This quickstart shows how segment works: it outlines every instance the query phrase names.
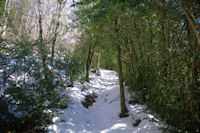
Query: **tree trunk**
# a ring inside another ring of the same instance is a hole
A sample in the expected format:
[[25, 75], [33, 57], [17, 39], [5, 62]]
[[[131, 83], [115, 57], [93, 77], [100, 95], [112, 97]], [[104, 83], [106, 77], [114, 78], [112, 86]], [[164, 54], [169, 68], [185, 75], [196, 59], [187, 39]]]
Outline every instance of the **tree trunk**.
[[90, 45], [89, 44], [88, 55], [86, 63], [86, 81], [89, 82], [90, 82], [89, 75], [90, 71], [90, 67], [92, 60], [94, 52], [92, 49], [92, 46]]
[[199, 35], [198, 30], [195, 25], [196, 24], [199, 28], [199, 25], [196, 19], [193, 14], [190, 10], [190, 9], [185, 6], [185, 4], [184, 6], [180, 0], [178, 0], [178, 2], [184, 13], [196, 37], [196, 40], [192, 47], [193, 54], [192, 61], [192, 84], [196, 86], [197, 85], [198, 73], [198, 55], [199, 51], [198, 53], [199, 49], [198, 51], [197, 49], [198, 44], [200, 48], [200, 33]]
[[[162, 44], [164, 48], [167, 47], [166, 42], [166, 36], [165, 29], [166, 31], [165, 20], [166, 15], [165, 6], [165, 0], [162, 0], [161, 7], [162, 16], [161, 29], [162, 40]], [[165, 79], [167, 78], [167, 68], [168, 66], [167, 62], [166, 55], [163, 51], [162, 54], [162, 56], [164, 61], [163, 72]]]
[[193, 41], [195, 42], [191, 45], [193, 45], [192, 48], [192, 52], [193, 50], [192, 55], [193, 53], [192, 58], [192, 84], [195, 86], [197, 86], [198, 72], [198, 55], [197, 48], [198, 44], [197, 46], [197, 41]]
[[[121, 46], [119, 44], [115, 44], [117, 45], [117, 53], [118, 69], [119, 78], [120, 90], [120, 104], [121, 112], [119, 116], [120, 118], [124, 117], [128, 117], [129, 116], [127, 108], [125, 102], [125, 95], [124, 91], [123, 78], [122, 64], [121, 59]], [[118, 20], [116, 17], [115, 22], [115, 39], [119, 38], [118, 37], [118, 31], [119, 33], [118, 24]]]
[[101, 56], [101, 52], [98, 53], [97, 66], [97, 73], [101, 72], [100, 71], [100, 66]]
[[[172, 81], [173, 77], [174, 66], [173, 61], [173, 51], [174, 47], [173, 49], [173, 44], [170, 40], [170, 29], [168, 29], [168, 40], [169, 48], [170, 62], [170, 71], [169, 69], [170, 73], [170, 78]], [[168, 28], [170, 24], [169, 25], [169, 20], [168, 23]]]
[[70, 82], [71, 84], [67, 86], [70, 87], [74, 87], [74, 81], [72, 73], [70, 71]]
[[1, 34], [0, 34], [3, 39], [6, 39], [6, 31], [7, 25], [6, 27], [7, 23], [7, 16], [10, 12], [10, 7], [11, 1], [10, 0], [6, 0], [4, 9], [3, 18], [3, 24], [0, 31]]
[[131, 42], [129, 39], [128, 41], [127, 44], [128, 42], [127, 49], [127, 53], [128, 59], [130, 66], [130, 68], [128, 68], [132, 71], [130, 72], [134, 72], [135, 61], [133, 57], [134, 55], [137, 56], [134, 54], [134, 50], [132, 50]]
[[55, 31], [54, 30], [55, 33], [53, 38], [52, 47], [52, 51], [51, 60], [51, 64], [53, 64], [53, 62], [55, 54], [55, 47], [58, 34], [58, 29], [60, 24], [59, 20], [61, 16], [62, 6], [60, 2], [59, 4], [59, 12], [56, 24]]
[[[132, 73], [134, 70], [134, 68], [138, 62], [137, 52], [136, 54], [135, 49], [133, 46], [133, 41], [130, 39], [128, 43], [128, 44], [130, 55], [129, 54], [132, 66]], [[134, 57], [135, 55], [135, 59]]]
[[122, 117], [127, 117], [128, 115], [128, 111], [126, 107], [125, 100], [124, 88], [123, 81], [123, 74], [122, 69], [121, 54], [121, 48], [118, 44], [117, 49], [117, 53], [118, 67], [119, 78], [120, 90], [120, 98], [121, 112], [119, 116]]
[[38, 7], [39, 17], [38, 21], [39, 25], [39, 34], [40, 46], [40, 50], [42, 58], [43, 70], [44, 76], [45, 74], [45, 78], [47, 78], [47, 69], [46, 62], [45, 53], [45, 49], [43, 41], [43, 33], [42, 22], [41, 7], [41, 2], [42, 1], [38, 0]]
[[[197, 29], [195, 25], [195, 21], [196, 23], [197, 21], [194, 17], [194, 16], [190, 10], [191, 9], [189, 9], [182, 4], [181, 0], [178, 0], [178, 2], [184, 13], [186, 17], [186, 18], [191, 26], [193, 31], [194, 32], [198, 42], [199, 48], [200, 46], [200, 34], [199, 34]], [[194, 23], [192, 20], [190, 16], [189, 17], [189, 13], [191, 15], [194, 21]], [[197, 24], [199, 28], [199, 24], [197, 22]]]

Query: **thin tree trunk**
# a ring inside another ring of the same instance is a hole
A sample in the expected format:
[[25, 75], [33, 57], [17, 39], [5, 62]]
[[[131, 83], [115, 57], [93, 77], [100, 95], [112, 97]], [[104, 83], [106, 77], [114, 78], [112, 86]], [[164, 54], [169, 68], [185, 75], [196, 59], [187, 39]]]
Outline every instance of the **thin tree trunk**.
[[[22, 34], [26, 33], [25, 32], [24, 30], [25, 28], [23, 24], [24, 19], [24, 15], [23, 14], [19, 25], [19, 32]], [[22, 29], [23, 29], [23, 30], [22, 31]], [[23, 33], [23, 32], [24, 32], [25, 33]]]
[[74, 87], [74, 81], [72, 73], [70, 71], [70, 82], [71, 84], [67, 86], [70, 87]]
[[121, 110], [120, 117], [127, 117], [128, 115], [128, 111], [126, 107], [125, 100], [124, 88], [123, 81], [123, 74], [122, 69], [121, 54], [121, 48], [118, 44], [117, 49], [117, 53], [118, 67], [119, 77], [120, 91], [120, 100]]
[[89, 77], [90, 67], [92, 60], [94, 52], [94, 50], [92, 50], [92, 46], [90, 45], [89, 44], [88, 55], [86, 63], [86, 81], [89, 82], [90, 82]]
[[[140, 36], [141, 38], [140, 34], [135, 35], [137, 36], [137, 37], [136, 41], [137, 39], [136, 43], [134, 43], [135, 48], [134, 46], [133, 49], [133, 50], [135, 54], [136, 60], [137, 63], [140, 56], [141, 58], [141, 51], [139, 47], [139, 40], [141, 39]], [[134, 28], [136, 29], [133, 29], [139, 32], [141, 31], [140, 26], [138, 26], [134, 21]], [[142, 39], [143, 39], [143, 38], [142, 37]], [[132, 41], [131, 40], [131, 42], [132, 42]]]
[[11, 1], [10, 0], [6, 0], [4, 9], [3, 18], [3, 24], [1, 28], [1, 32], [0, 30], [1, 34], [1, 36], [4, 40], [6, 38], [6, 34], [7, 22], [7, 16], [10, 12], [10, 6], [11, 2], [10, 4]]
[[[183, 11], [186, 17], [186, 18], [188, 21], [196, 37], [197, 42], [196, 40], [195, 43], [193, 45], [192, 52], [193, 50], [192, 63], [192, 84], [196, 86], [197, 85], [198, 73], [198, 60], [197, 56], [198, 58], [199, 49], [197, 48], [199, 44], [199, 48], [200, 46], [200, 33], [199, 35], [198, 30], [195, 25], [196, 24], [199, 28], [199, 25], [196, 19], [193, 14], [190, 10], [190, 9], [185, 6], [185, 4], [184, 6], [180, 0], [178, 0], [179, 4]], [[193, 19], [193, 21], [191, 20]], [[192, 16], [192, 19], [191, 18]]]
[[[193, 31], [194, 32], [198, 42], [199, 48], [200, 46], [200, 34], [199, 34], [197, 29], [196, 28], [195, 23], [193, 23], [198, 21], [194, 18], [194, 16], [190, 10], [189, 9], [186, 11], [187, 8], [182, 4], [181, 0], [178, 0], [178, 2], [184, 13], [186, 17], [186, 18], [191, 26]], [[193, 22], [188, 13], [189, 12], [192, 17], [194, 21], [194, 22]]]
[[[161, 8], [162, 14], [162, 22], [161, 27], [162, 41], [163, 47], [167, 47], [166, 42], [166, 36], [165, 32], [166, 28], [165, 23], [165, 16], [166, 16], [165, 12], [166, 14], [165, 9], [165, 0], [162, 0], [161, 6], [162, 10]], [[163, 61], [164, 59], [163, 73], [165, 78], [167, 78], [167, 67], [168, 67], [167, 63], [166, 54], [164, 53], [162, 53]]]
[[[135, 52], [136, 51], [132, 50], [131, 42], [129, 39], [127, 48], [128, 50], [128, 57], [131, 70], [131, 72], [134, 72], [134, 68], [135, 64], [133, 56]], [[135, 56], [137, 56], [136, 54]]]
[[128, 58], [130, 66], [131, 71], [133, 74], [134, 70], [133, 59], [131, 58], [131, 54], [128, 53]]
[[[194, 86], [199, 86], [197, 85], [198, 73], [198, 55], [199, 53], [200, 41], [198, 40], [199, 34], [194, 31], [198, 29], [195, 28], [195, 24], [194, 24], [189, 16], [185, 10], [184, 7], [180, 1], [181, 0], [178, 0], [179, 4], [183, 10], [186, 17], [189, 23], [188, 25], [187, 23], [188, 36], [189, 34], [188, 39], [188, 41], [189, 43], [192, 37], [190, 30], [191, 29], [192, 29], [196, 37], [194, 43], [190, 45], [191, 52], [192, 54], [191, 71], [192, 71], [191, 82]], [[188, 106], [192, 109], [194, 109], [197, 104], [196, 101], [197, 99], [195, 95], [197, 95], [193, 93], [192, 95], [193, 99], [194, 99], [196, 100], [192, 100], [190, 97], [188, 100], [189, 105]], [[200, 117], [198, 113], [194, 113], [196, 112], [193, 110], [195, 118], [198, 122], [199, 124], [200, 122]], [[192, 90], [191, 88], [191, 92], [194, 92], [193, 88]], [[198, 46], [199, 43], [199, 48]], [[189, 76], [190, 78], [190, 75]]]
[[[122, 66], [121, 55], [121, 48], [119, 44], [117, 44], [117, 53], [118, 69], [119, 78], [120, 90], [120, 104], [121, 112], [119, 116], [119, 117], [123, 118], [121, 117], [127, 117], [129, 116], [127, 108], [125, 102], [125, 95], [124, 91], [123, 78]], [[118, 29], [118, 19], [116, 19], [115, 22], [115, 31], [116, 35], [115, 33], [115, 38], [117, 38], [119, 30]]]
[[99, 74], [100, 69], [100, 65], [101, 57], [101, 52], [98, 53], [97, 66], [97, 71]]
[[[168, 40], [169, 48], [170, 62], [170, 78], [172, 81], [173, 77], [174, 66], [173, 61], [173, 44], [170, 40], [170, 29], [168, 29]], [[168, 28], [169, 26], [169, 20], [168, 22]]]
[[42, 58], [43, 70], [43, 72], [45, 76], [46, 79], [47, 77], [47, 72], [46, 74], [47, 70], [46, 63], [45, 53], [45, 49], [43, 41], [43, 33], [42, 22], [41, 7], [41, 2], [42, 1], [38, 0], [38, 7], [39, 17], [38, 21], [39, 25], [39, 34], [40, 46], [40, 50]]
[[198, 57], [197, 48], [198, 44], [197, 46], [197, 41], [193, 41], [195, 42], [191, 45], [193, 45], [192, 48], [192, 52], [193, 50], [192, 55], [193, 53], [192, 58], [192, 84], [195, 86], [197, 86], [198, 72]]
[[91, 53], [91, 46], [89, 46], [88, 53], [88, 55], [86, 63], [86, 81], [89, 82], [89, 74], [90, 69], [90, 65], [89, 61], [90, 63]]
[[55, 47], [58, 34], [58, 29], [60, 24], [59, 20], [61, 16], [62, 6], [60, 2], [59, 4], [59, 12], [56, 24], [56, 27], [54, 32], [55, 32], [53, 39], [52, 46], [52, 51], [51, 60], [51, 64], [53, 64], [53, 62], [55, 54]]

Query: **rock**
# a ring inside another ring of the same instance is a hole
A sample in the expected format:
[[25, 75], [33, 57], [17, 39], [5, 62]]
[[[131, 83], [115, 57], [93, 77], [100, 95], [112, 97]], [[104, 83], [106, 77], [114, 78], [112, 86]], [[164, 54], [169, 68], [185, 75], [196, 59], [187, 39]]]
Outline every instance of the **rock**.
[[68, 84], [67, 87], [74, 87], [73, 84]]
[[94, 99], [98, 97], [94, 91], [92, 94], [88, 95], [87, 94], [84, 101], [81, 101], [82, 105], [86, 108], [87, 108], [93, 104], [93, 103], [97, 101]]
[[133, 123], [132, 125], [135, 127], [137, 127], [141, 122], [141, 120], [140, 119], [136, 119]]
[[47, 122], [49, 124], [54, 124], [53, 120], [52, 119], [48, 119]]
[[67, 122], [65, 120], [61, 120], [60, 122]]
[[82, 105], [86, 108], [88, 108], [89, 104], [88, 106], [87, 102], [83, 101], [81, 101]]
[[96, 73], [98, 71], [96, 69], [92, 69], [91, 71], [92, 73]]
[[139, 98], [133, 97], [132, 99], [128, 101], [128, 104], [138, 104], [139, 102]]
[[97, 98], [98, 97], [96, 93], [94, 91], [92, 94], [93, 98]]

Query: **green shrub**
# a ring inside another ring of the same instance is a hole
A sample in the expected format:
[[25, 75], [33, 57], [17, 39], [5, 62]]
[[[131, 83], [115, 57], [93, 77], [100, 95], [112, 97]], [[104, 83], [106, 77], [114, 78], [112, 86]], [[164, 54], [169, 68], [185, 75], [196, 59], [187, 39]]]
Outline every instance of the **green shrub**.
[[[46, 71], [47, 76], [46, 78], [42, 70], [42, 62], [40, 56], [37, 51], [32, 50], [31, 46], [35, 45], [27, 42], [26, 45], [23, 43], [16, 44], [13, 48], [12, 46], [8, 51], [1, 52], [0, 61], [1, 67], [2, 65], [0, 76], [0, 87], [2, 88], [0, 96], [0, 132], [6, 132], [10, 131], [17, 132], [29, 131], [30, 130], [35, 131], [42, 130], [44, 131], [46, 126], [51, 123], [52, 118], [57, 114], [58, 108], [66, 108], [69, 102], [69, 99], [67, 95], [61, 95], [60, 92], [64, 88], [63, 84], [64, 82], [60, 76], [58, 71], [54, 71], [49, 65]], [[47, 64], [49, 61], [47, 58]]]

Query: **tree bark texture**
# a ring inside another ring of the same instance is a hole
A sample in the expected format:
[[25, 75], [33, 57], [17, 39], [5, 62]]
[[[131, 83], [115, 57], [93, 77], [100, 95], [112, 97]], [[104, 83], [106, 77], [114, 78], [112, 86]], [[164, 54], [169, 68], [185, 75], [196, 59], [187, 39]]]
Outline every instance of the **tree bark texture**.
[[94, 49], [93, 51], [91, 44], [90, 46], [89, 44], [88, 55], [86, 63], [86, 81], [89, 82], [90, 82], [89, 77], [90, 67], [94, 53]]
[[[120, 92], [120, 102], [121, 112], [119, 116], [120, 117], [128, 117], [129, 115], [128, 116], [128, 112], [125, 102], [125, 95], [124, 91], [123, 78], [122, 64], [121, 57], [121, 46], [119, 44], [115, 44], [117, 45], [117, 53], [118, 69], [119, 76]], [[116, 37], [117, 37], [118, 31], [119, 31], [117, 27], [118, 25], [118, 21], [116, 18], [115, 23], [116, 28], [115, 26]]]

